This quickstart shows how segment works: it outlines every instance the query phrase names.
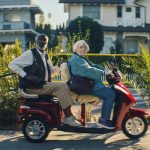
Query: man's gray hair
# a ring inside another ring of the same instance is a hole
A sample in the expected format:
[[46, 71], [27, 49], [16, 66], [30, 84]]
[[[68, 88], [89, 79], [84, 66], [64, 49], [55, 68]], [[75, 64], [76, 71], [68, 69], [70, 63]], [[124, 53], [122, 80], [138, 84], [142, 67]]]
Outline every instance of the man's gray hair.
[[88, 53], [89, 49], [89, 46], [85, 40], [80, 40], [76, 42], [73, 46], [73, 52], [76, 52], [77, 48], [83, 45], [85, 45]]
[[39, 39], [39, 37], [45, 37], [48, 41], [48, 36], [44, 34], [38, 34], [37, 36], [36, 34], [35, 41], [38, 41]]

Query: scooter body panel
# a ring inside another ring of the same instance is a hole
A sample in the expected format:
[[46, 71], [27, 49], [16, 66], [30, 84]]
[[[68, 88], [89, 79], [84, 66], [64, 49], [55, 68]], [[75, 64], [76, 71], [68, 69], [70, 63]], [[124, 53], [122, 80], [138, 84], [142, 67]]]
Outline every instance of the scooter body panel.
[[19, 122], [21, 122], [25, 119], [31, 117], [32, 115], [37, 116], [39, 116], [43, 118], [49, 123], [52, 128], [61, 124], [61, 121], [63, 117], [62, 109], [60, 107], [59, 103], [56, 103], [52, 101], [46, 102], [34, 102], [30, 101], [26, 102], [26, 100], [25, 100], [20, 107], [18, 112], [19, 116]]
[[143, 116], [148, 115], [148, 113], [142, 109], [138, 108], [132, 108], [127, 112], [126, 116], [130, 117], [131, 118], [138, 116]]

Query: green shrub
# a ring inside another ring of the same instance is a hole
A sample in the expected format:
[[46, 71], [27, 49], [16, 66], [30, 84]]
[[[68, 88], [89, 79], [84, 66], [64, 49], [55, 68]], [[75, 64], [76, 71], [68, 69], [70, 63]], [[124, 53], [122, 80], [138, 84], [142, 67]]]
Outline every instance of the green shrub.
[[17, 39], [14, 45], [8, 49], [5, 49], [1, 44], [0, 47], [0, 52], [1, 50], [0, 57], [0, 126], [4, 126], [16, 124], [17, 118], [17, 110], [20, 102], [17, 100], [18, 94], [17, 90], [18, 86], [18, 79], [17, 75], [13, 74], [12, 73], [12, 72], [8, 67], [9, 62], [22, 53], [21, 44]]
[[123, 58], [124, 62], [123, 66], [126, 71], [134, 75], [132, 79], [129, 80], [129, 82], [135, 87], [133, 88], [137, 88], [137, 89], [142, 96], [144, 98], [148, 100], [149, 105], [150, 107], [150, 55], [149, 51], [146, 47], [142, 46], [141, 47], [141, 55], [136, 57], [128, 58], [130, 57], [125, 57]]
[[70, 52], [72, 52], [72, 47], [75, 42], [79, 40], [85, 40], [89, 45], [90, 49], [90, 53], [100, 53], [101, 49], [102, 50], [104, 43], [104, 34], [102, 28], [102, 26], [97, 22], [90, 18], [86, 17], [77, 17], [77, 18], [71, 21], [66, 29], [66, 35], [68, 40], [67, 49]]
[[9, 109], [4, 108], [0, 108], [0, 126], [6, 127], [9, 126], [16, 125], [17, 121], [17, 115], [16, 111], [8, 108]]

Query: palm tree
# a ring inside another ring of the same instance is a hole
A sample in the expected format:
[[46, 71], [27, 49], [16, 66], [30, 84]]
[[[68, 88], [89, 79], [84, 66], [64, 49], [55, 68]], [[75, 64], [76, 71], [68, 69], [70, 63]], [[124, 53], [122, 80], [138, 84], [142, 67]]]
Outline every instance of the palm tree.
[[146, 99], [150, 108], [150, 53], [148, 49], [145, 46], [141, 45], [140, 44], [141, 54], [141, 55], [134, 57], [124, 57], [123, 59], [124, 61], [123, 66], [126, 71], [127, 72], [133, 75], [133, 79], [132, 77], [129, 81], [134, 87], [134, 88], [138, 89], [138, 90], [143, 97], [144, 98]]

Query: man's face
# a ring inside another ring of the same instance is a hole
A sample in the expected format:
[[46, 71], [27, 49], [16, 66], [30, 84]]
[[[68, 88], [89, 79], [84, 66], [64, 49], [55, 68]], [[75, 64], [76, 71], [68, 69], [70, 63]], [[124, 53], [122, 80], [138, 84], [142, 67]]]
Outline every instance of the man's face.
[[38, 35], [36, 38], [36, 48], [40, 50], [40, 51], [44, 51], [47, 47], [48, 43], [48, 37], [45, 35]]

